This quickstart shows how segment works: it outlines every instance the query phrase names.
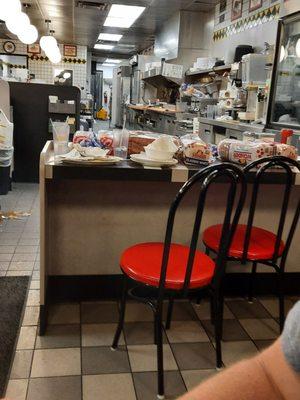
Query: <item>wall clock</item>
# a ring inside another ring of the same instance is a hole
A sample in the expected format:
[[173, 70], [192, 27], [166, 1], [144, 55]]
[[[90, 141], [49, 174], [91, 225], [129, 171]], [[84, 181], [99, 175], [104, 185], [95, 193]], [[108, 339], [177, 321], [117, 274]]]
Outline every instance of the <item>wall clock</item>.
[[3, 48], [5, 52], [11, 54], [15, 52], [16, 47], [14, 43], [10, 41], [6, 41], [5, 43], [4, 41]]

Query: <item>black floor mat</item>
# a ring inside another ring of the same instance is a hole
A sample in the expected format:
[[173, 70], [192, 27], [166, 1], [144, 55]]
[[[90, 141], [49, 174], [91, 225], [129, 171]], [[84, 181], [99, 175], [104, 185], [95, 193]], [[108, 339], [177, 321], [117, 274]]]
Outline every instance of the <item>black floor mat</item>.
[[0, 280], [0, 398], [4, 393], [4, 392], [13, 355], [20, 324], [29, 281], [29, 277], [1, 277]]

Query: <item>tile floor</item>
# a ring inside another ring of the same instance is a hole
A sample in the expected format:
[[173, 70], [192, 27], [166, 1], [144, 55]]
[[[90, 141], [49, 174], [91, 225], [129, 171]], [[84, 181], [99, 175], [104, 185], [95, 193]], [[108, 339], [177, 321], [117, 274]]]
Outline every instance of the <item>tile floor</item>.
[[[156, 357], [153, 335], [152, 312], [142, 304], [128, 303], [125, 327], [121, 337], [119, 351], [112, 352], [110, 348], [118, 316], [117, 306], [115, 302], [105, 302], [74, 304], [62, 304], [51, 307], [47, 333], [43, 338], [37, 335], [39, 292], [39, 245], [38, 186], [30, 184], [17, 184], [9, 195], [0, 197], [0, 203], [3, 210], [13, 209], [32, 212], [31, 216], [23, 220], [5, 222], [0, 228], [0, 276], [27, 275], [32, 277], [24, 316], [6, 395], [13, 400], [93, 400], [97, 398], [104, 400], [152, 400], [156, 398]], [[172, 327], [164, 336], [164, 346], [166, 389], [167, 398], [175, 398], [205, 379], [215, 373], [215, 357], [213, 331], [209, 318], [209, 304], [204, 300], [200, 305], [179, 301], [175, 306]], [[242, 299], [227, 299], [224, 314], [223, 360], [226, 367], [241, 359], [254, 355], [268, 345], [277, 337], [279, 331], [277, 301], [273, 298], [262, 298], [251, 304]], [[287, 301], [287, 310], [297, 300], [290, 297]]]

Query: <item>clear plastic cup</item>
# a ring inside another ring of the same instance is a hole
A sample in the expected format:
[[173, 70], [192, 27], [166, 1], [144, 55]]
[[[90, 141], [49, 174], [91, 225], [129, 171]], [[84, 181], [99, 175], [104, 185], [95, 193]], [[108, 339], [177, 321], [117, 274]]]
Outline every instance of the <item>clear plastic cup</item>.
[[210, 119], [214, 119], [215, 114], [214, 113], [215, 109], [214, 111], [214, 105], [207, 105], [207, 118]]
[[125, 129], [121, 130], [114, 130], [113, 133], [113, 143], [114, 155], [123, 159], [127, 158], [128, 151], [129, 135], [129, 131]]
[[69, 149], [68, 146], [70, 131], [70, 127], [68, 123], [66, 122], [54, 122], [52, 121], [53, 131], [54, 154], [55, 157], [68, 153]]

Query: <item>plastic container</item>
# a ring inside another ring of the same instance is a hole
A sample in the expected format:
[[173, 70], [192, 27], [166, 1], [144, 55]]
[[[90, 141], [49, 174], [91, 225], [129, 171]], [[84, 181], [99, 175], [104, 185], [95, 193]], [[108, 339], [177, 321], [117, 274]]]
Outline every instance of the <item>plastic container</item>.
[[129, 135], [129, 131], [125, 129], [121, 130], [114, 130], [113, 133], [113, 143], [114, 155], [121, 158], [126, 159], [127, 157], [128, 151]]
[[68, 146], [70, 131], [70, 127], [67, 122], [54, 122], [52, 121], [53, 131], [54, 153], [55, 157], [58, 156], [68, 153], [69, 149]]

